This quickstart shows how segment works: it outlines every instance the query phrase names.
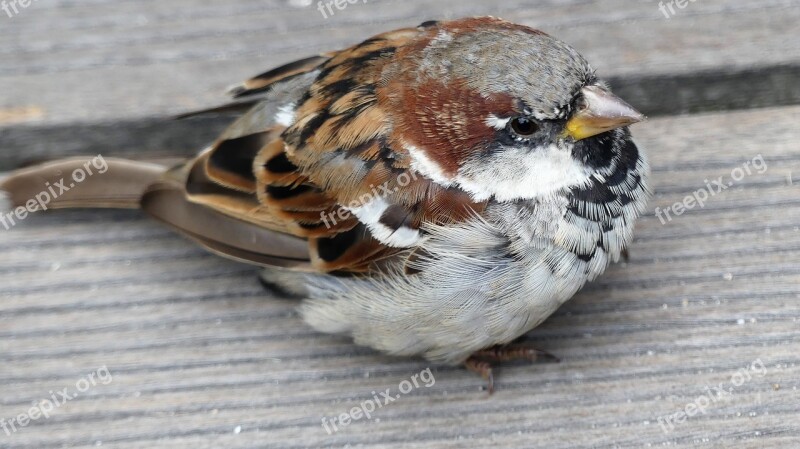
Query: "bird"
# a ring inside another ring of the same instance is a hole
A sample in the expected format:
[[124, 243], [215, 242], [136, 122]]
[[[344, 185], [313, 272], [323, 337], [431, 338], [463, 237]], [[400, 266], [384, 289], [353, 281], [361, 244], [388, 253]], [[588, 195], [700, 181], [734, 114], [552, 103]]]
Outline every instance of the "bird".
[[[51, 200], [48, 208], [138, 208], [216, 254], [263, 268], [261, 280], [276, 291], [299, 297], [298, 314], [313, 328], [323, 333], [348, 335], [356, 343], [390, 355], [420, 357], [442, 365], [462, 365], [484, 377], [493, 392], [495, 363], [511, 360], [546, 361], [556, 358], [545, 351], [515, 343], [623, 256], [632, 241], [634, 225], [651, 195], [646, 154], [634, 143], [629, 127], [646, 117], [616, 95], [576, 49], [542, 31], [494, 17], [473, 17], [433, 22], [382, 33], [344, 50], [311, 56], [265, 72], [231, 88], [230, 104], [185, 115], [234, 114], [231, 125], [195, 158], [160, 160], [104, 158], [109, 167]], [[0, 185], [11, 207], [23, 206], [47, 185], [87, 163], [85, 159], [69, 158], [26, 167], [11, 174]]]

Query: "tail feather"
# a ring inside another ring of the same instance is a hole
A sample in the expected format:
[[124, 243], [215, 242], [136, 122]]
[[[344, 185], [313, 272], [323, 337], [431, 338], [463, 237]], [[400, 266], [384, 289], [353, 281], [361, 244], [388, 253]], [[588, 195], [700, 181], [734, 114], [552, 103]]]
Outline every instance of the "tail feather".
[[243, 221], [188, 200], [181, 186], [168, 182], [163, 182], [152, 186], [144, 196], [142, 202], [142, 207], [149, 215], [174, 228], [212, 252], [238, 261], [257, 265], [290, 268], [297, 270], [311, 270], [307, 241], [303, 239], [275, 231], [256, 224]]
[[95, 158], [73, 158], [50, 162], [24, 168], [13, 173], [0, 183], [0, 191], [4, 191], [10, 208], [21, 207], [33, 202], [41, 209], [88, 208], [121, 208], [136, 209], [140, 207], [140, 201], [147, 188], [162, 177], [169, 167], [161, 162], [142, 162], [119, 159], [104, 159], [99, 156]]
[[312, 271], [307, 240], [256, 223], [245, 221], [225, 212], [191, 200], [186, 190], [187, 171], [196, 164], [183, 160], [135, 161], [120, 159], [104, 159], [99, 156], [93, 159], [73, 158], [50, 162], [21, 169], [0, 180], [0, 211], [9, 211], [19, 207], [35, 210], [75, 208], [116, 208], [139, 209], [193, 240], [212, 252], [238, 261], [261, 266], [278, 267], [299, 271]]

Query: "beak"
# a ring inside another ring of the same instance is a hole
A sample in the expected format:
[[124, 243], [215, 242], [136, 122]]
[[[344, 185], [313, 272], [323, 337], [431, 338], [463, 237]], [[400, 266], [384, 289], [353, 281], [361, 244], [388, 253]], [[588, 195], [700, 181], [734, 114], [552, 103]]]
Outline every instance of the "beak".
[[582, 98], [577, 112], [568, 120], [564, 134], [571, 137], [577, 141], [611, 130], [639, 122], [645, 119], [644, 115], [639, 112], [620, 98], [597, 86], [586, 86], [581, 91]]

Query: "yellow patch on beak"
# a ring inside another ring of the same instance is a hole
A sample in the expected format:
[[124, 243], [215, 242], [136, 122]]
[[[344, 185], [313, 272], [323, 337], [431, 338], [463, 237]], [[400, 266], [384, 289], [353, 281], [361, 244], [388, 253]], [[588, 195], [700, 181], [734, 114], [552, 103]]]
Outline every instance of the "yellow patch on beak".
[[621, 99], [607, 91], [597, 86], [589, 86], [581, 89], [582, 97], [578, 111], [568, 120], [564, 134], [577, 141], [605, 132], [645, 120], [645, 116]]

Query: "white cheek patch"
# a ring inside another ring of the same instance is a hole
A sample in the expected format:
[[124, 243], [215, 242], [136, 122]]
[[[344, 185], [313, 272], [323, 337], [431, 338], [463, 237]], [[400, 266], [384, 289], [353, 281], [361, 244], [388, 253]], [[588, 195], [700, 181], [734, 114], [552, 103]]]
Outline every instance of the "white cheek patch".
[[510, 201], [522, 199], [532, 199], [546, 197], [564, 189], [588, 184], [592, 173], [582, 164], [574, 159], [569, 148], [561, 148], [555, 144], [531, 151], [526, 148], [506, 148], [495, 154], [490, 160], [468, 163], [463, 166], [454, 180], [478, 202], [494, 197], [497, 201]]
[[[572, 157], [571, 148], [561, 147], [555, 144], [535, 149], [510, 147], [499, 151], [489, 159], [465, 163], [456, 176], [448, 176], [438, 163], [429, 158], [422, 149], [406, 143], [404, 147], [411, 155], [411, 168], [444, 188], [456, 185], [471, 195], [473, 200], [479, 202], [494, 198], [499, 201], [508, 201], [546, 197], [566, 188], [587, 185], [592, 173], [582, 164]], [[509, 119], [501, 119], [490, 115], [486, 123], [492, 122], [496, 126], [506, 126]]]
[[295, 111], [297, 106], [293, 103], [289, 103], [279, 107], [278, 111], [275, 116], [274, 119], [277, 124], [288, 127], [294, 124], [296, 117]]
[[380, 222], [381, 217], [391, 205], [383, 198], [378, 197], [373, 199], [368, 202], [357, 207], [347, 209], [358, 218], [360, 222], [367, 226], [373, 236], [382, 243], [388, 246], [401, 248], [414, 246], [420, 241], [421, 237], [419, 230], [409, 228], [404, 226], [397, 229], [393, 229]]

